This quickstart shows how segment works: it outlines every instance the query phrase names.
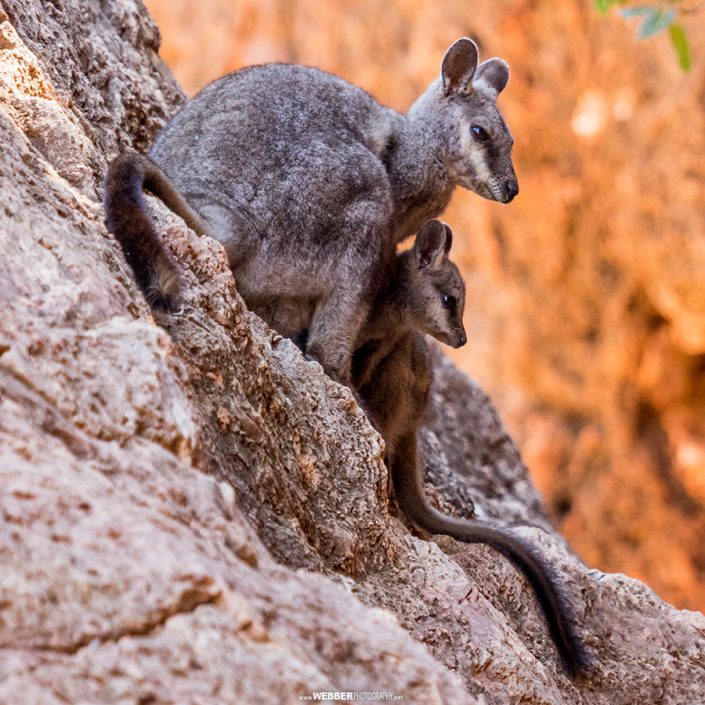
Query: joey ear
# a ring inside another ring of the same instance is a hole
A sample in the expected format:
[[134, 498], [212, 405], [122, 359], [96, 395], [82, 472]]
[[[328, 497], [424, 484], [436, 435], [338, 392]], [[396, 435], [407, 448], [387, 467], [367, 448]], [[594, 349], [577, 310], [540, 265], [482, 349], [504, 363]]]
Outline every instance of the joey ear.
[[424, 225], [417, 235], [414, 246], [416, 261], [419, 269], [435, 268], [439, 266], [443, 260], [446, 254], [445, 250], [447, 238], [446, 227], [439, 220], [431, 220]]
[[474, 41], [466, 37], [463, 37], [454, 42], [446, 52], [442, 60], [441, 73], [443, 88], [446, 95], [468, 93], [472, 93], [472, 81], [478, 62], [478, 48]]
[[444, 223], [445, 235], [445, 241], [444, 252], [447, 256], [451, 248], [452, 244], [453, 234], [452, 230], [449, 225]]
[[509, 66], [507, 62], [500, 58], [492, 58], [483, 62], [478, 66], [473, 79], [473, 86], [477, 89], [489, 93], [495, 98], [505, 87], [509, 79]]

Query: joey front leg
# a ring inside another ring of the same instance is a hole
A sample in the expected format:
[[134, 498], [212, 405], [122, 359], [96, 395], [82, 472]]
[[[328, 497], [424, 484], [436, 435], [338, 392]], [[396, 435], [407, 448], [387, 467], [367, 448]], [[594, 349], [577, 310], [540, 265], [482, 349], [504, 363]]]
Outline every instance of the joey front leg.
[[407, 516], [412, 521], [419, 494], [422, 490], [420, 486], [420, 471], [417, 446], [417, 439], [415, 430], [409, 430], [396, 439], [392, 447], [388, 449], [388, 467], [394, 495], [401, 509]]

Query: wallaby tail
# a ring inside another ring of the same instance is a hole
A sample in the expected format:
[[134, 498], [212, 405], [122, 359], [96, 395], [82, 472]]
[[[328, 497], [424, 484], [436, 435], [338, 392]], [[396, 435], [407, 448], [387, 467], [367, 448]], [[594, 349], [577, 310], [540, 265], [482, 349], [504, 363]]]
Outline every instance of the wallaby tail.
[[432, 533], [447, 534], [456, 539], [469, 543], [483, 543], [491, 546], [507, 557], [518, 570], [525, 575], [533, 589], [563, 663], [570, 676], [575, 678], [589, 668], [589, 655], [575, 628], [575, 617], [569, 602], [550, 567], [534, 549], [503, 526], [486, 521], [461, 519], [445, 515], [433, 507], [428, 501], [419, 481], [409, 481], [408, 475], [400, 482], [395, 479], [394, 488], [399, 504], [413, 524]]
[[199, 234], [204, 234], [207, 228], [164, 173], [148, 158], [131, 151], [118, 157], [111, 163], [106, 177], [104, 202], [108, 229], [117, 239], [134, 274], [135, 279], [151, 307], [161, 310], [172, 311], [178, 308], [181, 296], [181, 269], [163, 245], [148, 213], [143, 193], [144, 187], [157, 196]]

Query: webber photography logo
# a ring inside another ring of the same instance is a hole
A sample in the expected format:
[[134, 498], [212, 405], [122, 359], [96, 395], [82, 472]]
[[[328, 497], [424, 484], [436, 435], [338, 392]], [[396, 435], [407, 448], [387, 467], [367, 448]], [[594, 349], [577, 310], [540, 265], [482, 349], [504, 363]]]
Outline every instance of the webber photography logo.
[[311, 694], [298, 696], [301, 701], [314, 702], [334, 701], [363, 702], [403, 702], [404, 696], [398, 694], [390, 691], [313, 691]]

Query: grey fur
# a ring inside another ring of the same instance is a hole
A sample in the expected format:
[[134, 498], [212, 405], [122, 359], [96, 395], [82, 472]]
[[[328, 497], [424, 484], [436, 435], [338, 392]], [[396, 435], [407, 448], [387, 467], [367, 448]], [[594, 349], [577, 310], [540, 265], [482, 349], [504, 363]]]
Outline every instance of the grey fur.
[[[309, 351], [335, 379], [348, 382], [352, 350], [375, 293], [384, 283], [380, 275], [398, 243], [444, 209], [458, 183], [488, 198], [508, 203], [518, 190], [511, 160], [512, 138], [496, 106], [496, 92], [487, 80], [467, 81], [476, 71], [477, 49], [470, 39], [460, 39], [447, 51], [442, 74], [404, 115], [383, 106], [363, 90], [320, 70], [293, 65], [273, 64], [248, 68], [213, 82], [187, 103], [157, 138], [149, 156], [166, 173], [226, 249], [239, 291], [248, 305], [286, 336], [304, 327], [309, 329]], [[470, 127], [480, 125], [488, 139], [478, 140]], [[461, 66], [463, 77], [454, 75]]]

